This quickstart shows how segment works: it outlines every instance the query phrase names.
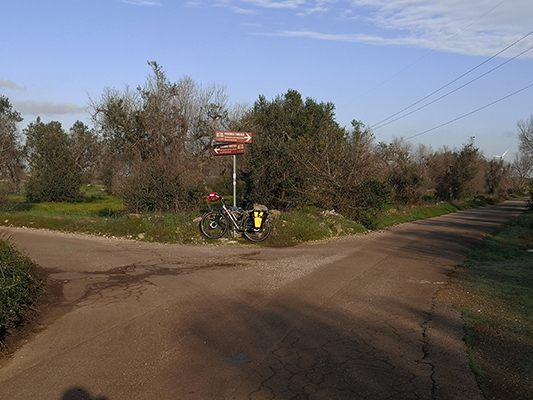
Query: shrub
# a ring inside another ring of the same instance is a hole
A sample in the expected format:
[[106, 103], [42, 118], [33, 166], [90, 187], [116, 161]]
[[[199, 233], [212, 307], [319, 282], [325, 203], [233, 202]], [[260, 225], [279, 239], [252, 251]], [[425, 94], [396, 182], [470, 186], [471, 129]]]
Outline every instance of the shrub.
[[34, 263], [28, 258], [23, 256], [3, 241], [0, 241], [0, 340], [6, 336], [10, 329], [14, 328], [21, 325], [28, 310], [35, 302], [38, 296], [40, 289], [40, 282], [34, 270]]

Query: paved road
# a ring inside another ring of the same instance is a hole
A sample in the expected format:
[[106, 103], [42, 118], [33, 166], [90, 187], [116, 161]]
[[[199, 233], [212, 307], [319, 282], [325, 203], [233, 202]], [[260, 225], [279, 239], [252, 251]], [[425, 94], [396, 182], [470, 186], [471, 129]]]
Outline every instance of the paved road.
[[56, 284], [58, 302], [36, 334], [8, 360], [0, 364], [0, 399], [26, 400], [219, 399], [370, 399], [482, 399], [468, 366], [460, 317], [450, 306], [434, 300], [436, 292], [445, 285], [454, 267], [462, 262], [465, 253], [487, 233], [525, 209], [525, 200], [512, 200], [498, 206], [463, 212], [403, 225], [388, 230], [327, 242], [284, 248], [249, 246], [177, 246], [141, 243], [23, 229], [7, 229], [12, 242], [45, 269]]

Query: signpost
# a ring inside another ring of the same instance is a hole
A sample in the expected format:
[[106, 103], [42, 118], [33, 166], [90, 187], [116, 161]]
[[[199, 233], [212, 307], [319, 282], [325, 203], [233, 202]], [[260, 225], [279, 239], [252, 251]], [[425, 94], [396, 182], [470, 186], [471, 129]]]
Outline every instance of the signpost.
[[231, 143], [233, 144], [219, 145], [215, 145], [213, 152], [215, 156], [229, 155], [244, 154], [244, 144]]
[[252, 133], [246, 132], [221, 131], [220, 131], [216, 131], [216, 135], [215, 139], [217, 142], [236, 143], [244, 143], [248, 144], [252, 143]]
[[246, 132], [222, 131], [216, 131], [215, 140], [220, 143], [230, 143], [223, 145], [219, 144], [215, 145], [213, 152], [214, 156], [233, 155], [233, 206], [236, 207], [236, 154], [244, 154], [244, 144], [252, 143], [252, 133]]

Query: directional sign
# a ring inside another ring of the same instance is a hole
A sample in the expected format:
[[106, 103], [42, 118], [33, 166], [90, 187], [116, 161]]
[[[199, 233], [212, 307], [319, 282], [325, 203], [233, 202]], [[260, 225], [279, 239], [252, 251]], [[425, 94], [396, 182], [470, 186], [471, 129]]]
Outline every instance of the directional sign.
[[216, 145], [214, 148], [213, 154], [216, 156], [228, 155], [243, 154], [244, 154], [244, 144], [232, 143], [234, 144], [220, 145]]
[[246, 132], [221, 131], [216, 131], [215, 139], [217, 142], [236, 143], [252, 143], [252, 133]]

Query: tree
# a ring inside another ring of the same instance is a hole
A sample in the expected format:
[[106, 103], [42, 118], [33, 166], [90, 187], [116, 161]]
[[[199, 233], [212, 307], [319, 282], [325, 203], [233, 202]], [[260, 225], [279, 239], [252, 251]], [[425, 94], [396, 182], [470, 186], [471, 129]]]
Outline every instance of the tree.
[[254, 133], [254, 142], [246, 156], [247, 188], [249, 196], [273, 208], [288, 209], [312, 205], [324, 209], [333, 209], [351, 218], [359, 220], [369, 226], [373, 223], [378, 211], [389, 198], [390, 191], [387, 184], [379, 174], [380, 166], [373, 142], [375, 138], [362, 122], [353, 120], [351, 130], [340, 127], [335, 120], [333, 103], [318, 102], [310, 98], [304, 100], [296, 90], [289, 90], [284, 95], [278, 96], [271, 101], [262, 96], [255, 102], [244, 126]]
[[488, 160], [485, 167], [486, 171], [485, 175], [486, 193], [492, 196], [497, 196], [497, 199], [505, 199], [509, 185], [509, 181], [511, 168], [509, 164], [505, 163], [503, 159], [495, 160], [497, 159]]
[[479, 166], [481, 159], [478, 148], [474, 146], [473, 137], [459, 152], [450, 153], [450, 163], [442, 169], [436, 180], [436, 196], [442, 200], [446, 201], [463, 199], [471, 195], [475, 194], [476, 190], [472, 183], [479, 171]]
[[521, 152], [525, 157], [533, 158], [533, 114], [529, 119], [525, 120], [521, 120], [517, 123], [519, 132], [518, 134], [519, 142], [519, 148]]
[[517, 123], [518, 127], [519, 153], [512, 165], [512, 167], [515, 173], [515, 183], [514, 185], [516, 189], [521, 190], [525, 189], [527, 186], [533, 170], [533, 115], [527, 120], [522, 120]]
[[25, 148], [30, 170], [30, 175], [26, 184], [26, 195], [29, 202], [61, 201], [76, 201], [80, 199], [81, 176], [71, 152], [69, 135], [62, 129], [60, 122], [55, 121], [45, 124], [39, 118], [34, 122], [30, 123], [24, 130], [26, 137], [26, 144]]
[[175, 83], [169, 81], [161, 67], [155, 62], [149, 62], [153, 73], [148, 77], [144, 86], [132, 91], [128, 88], [121, 92], [109, 89], [105, 91], [100, 100], [92, 102], [93, 118], [98, 131], [104, 139], [104, 180], [109, 189], [120, 196], [133, 211], [154, 210], [172, 210], [195, 207], [197, 203], [196, 191], [204, 189], [200, 186], [204, 179], [202, 168], [209, 163], [215, 131], [225, 126], [228, 116], [224, 89], [216, 86], [205, 89], [186, 77]]
[[24, 167], [23, 166], [23, 151], [20, 138], [20, 133], [17, 126], [23, 119], [20, 114], [12, 109], [12, 106], [8, 98], [4, 96], [0, 96], [0, 178], [6, 180], [11, 183], [11, 191], [18, 191], [19, 186]]
[[318, 103], [309, 97], [304, 101], [296, 90], [288, 90], [286, 94], [277, 97], [269, 102], [263, 95], [255, 102], [247, 118], [246, 129], [254, 133], [254, 142], [246, 156], [247, 180], [247, 192], [253, 198], [273, 208], [285, 209], [310, 204], [326, 207], [333, 202], [332, 194], [342, 180], [339, 161], [342, 157], [345, 131], [334, 121], [334, 106], [330, 103]]
[[381, 144], [380, 148], [387, 170], [387, 181], [392, 191], [394, 200], [399, 204], [413, 204], [419, 201], [421, 197], [421, 189], [423, 181], [423, 173], [422, 175], [423, 166], [416, 163], [411, 154], [412, 146], [401, 139], [395, 138], [389, 145]]
[[70, 150], [77, 169], [80, 172], [85, 183], [91, 183], [99, 165], [101, 150], [101, 143], [99, 142], [97, 134], [81, 121], [76, 121], [70, 129], [69, 131], [70, 143]]

